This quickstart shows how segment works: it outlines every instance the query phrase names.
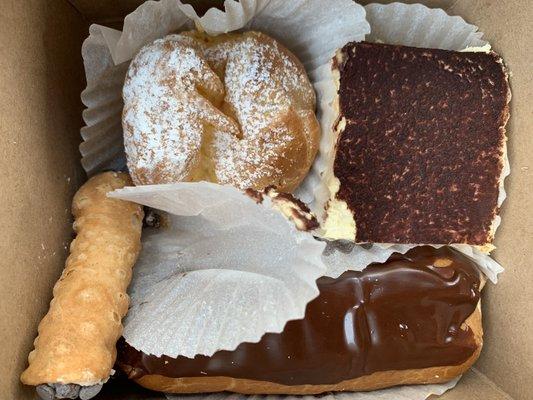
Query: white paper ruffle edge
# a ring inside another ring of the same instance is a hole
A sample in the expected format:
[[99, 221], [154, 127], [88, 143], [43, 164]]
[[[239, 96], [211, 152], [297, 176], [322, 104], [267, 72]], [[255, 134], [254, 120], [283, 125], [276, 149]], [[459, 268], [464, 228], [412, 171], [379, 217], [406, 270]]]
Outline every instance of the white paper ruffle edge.
[[287, 321], [303, 318], [307, 303], [318, 295], [316, 279], [324, 275], [326, 269], [321, 257], [325, 244], [314, 239], [310, 233], [297, 231], [293, 223], [271, 208], [269, 198], [259, 204], [235, 188], [203, 182], [131, 187], [114, 191], [109, 197], [132, 201], [169, 213], [160, 229], [145, 229], [142, 239], [143, 248], [136, 264], [130, 289], [131, 307], [125, 319], [123, 335], [130, 345], [148, 354], [193, 357], [197, 354], [210, 355], [219, 350], [232, 350], [243, 342], [257, 342], [267, 332], [281, 332]]
[[[455, 387], [460, 378], [456, 378], [447, 383], [439, 384], [401, 386], [367, 392], [348, 392], [328, 393], [319, 396], [320, 400], [424, 400], [433, 395], [438, 396]], [[254, 395], [248, 396], [236, 394], [218, 393], [212, 394], [191, 395], [183, 396], [166, 394], [167, 400], [260, 400], [314, 400], [318, 397], [312, 395], [304, 396]]]

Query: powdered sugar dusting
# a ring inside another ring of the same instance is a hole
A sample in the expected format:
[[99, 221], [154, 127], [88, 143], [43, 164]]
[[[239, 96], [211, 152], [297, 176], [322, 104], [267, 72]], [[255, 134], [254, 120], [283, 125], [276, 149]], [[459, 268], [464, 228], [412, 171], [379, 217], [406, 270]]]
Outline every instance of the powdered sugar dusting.
[[[123, 119], [126, 152], [132, 177], [137, 184], [176, 182], [186, 180], [210, 180], [243, 188], [282, 184], [290, 173], [310, 166], [316, 151], [317, 127], [314, 115], [315, 96], [312, 87], [297, 60], [273, 40], [258, 32], [248, 32], [243, 35], [225, 35], [214, 39], [192, 33], [167, 36], [142, 49], [132, 62], [126, 80], [123, 93], [125, 105]], [[211, 164], [213, 171], [206, 170], [206, 164]], [[208, 163], [202, 157], [211, 159]]]

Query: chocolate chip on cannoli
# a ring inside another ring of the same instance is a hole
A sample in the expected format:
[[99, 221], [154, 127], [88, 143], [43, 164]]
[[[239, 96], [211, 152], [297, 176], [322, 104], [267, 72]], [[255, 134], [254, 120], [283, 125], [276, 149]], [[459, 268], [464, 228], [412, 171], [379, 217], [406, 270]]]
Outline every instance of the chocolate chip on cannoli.
[[158, 211], [148, 207], [146, 207], [145, 217], [143, 221], [143, 226], [148, 227], [155, 228], [159, 228], [161, 225], [161, 220], [162, 218]]

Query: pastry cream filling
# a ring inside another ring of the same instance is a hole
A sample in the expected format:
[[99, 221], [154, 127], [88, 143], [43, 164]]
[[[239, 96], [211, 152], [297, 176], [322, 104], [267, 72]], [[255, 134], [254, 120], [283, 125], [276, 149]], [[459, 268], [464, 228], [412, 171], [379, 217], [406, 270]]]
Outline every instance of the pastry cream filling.
[[356, 230], [355, 219], [346, 202], [336, 198], [336, 194], [340, 187], [340, 182], [338, 178], [332, 177], [328, 182], [328, 188], [332, 195], [327, 208], [327, 216], [323, 226], [323, 237], [327, 239], [334, 240], [343, 239], [353, 241], [355, 240]]
[[[342, 200], [337, 199], [336, 196], [340, 188], [340, 182], [338, 178], [334, 176], [333, 166], [335, 158], [337, 141], [340, 134], [346, 128], [346, 119], [343, 118], [331, 127], [331, 133], [334, 137], [333, 144], [330, 154], [330, 166], [325, 175], [325, 180], [330, 196], [329, 200], [326, 207], [326, 214], [325, 219], [322, 225], [322, 237], [331, 240], [338, 240], [342, 239], [354, 241], [356, 233], [356, 226], [353, 213], [350, 211], [346, 202]], [[337, 117], [340, 110], [338, 93], [340, 88], [340, 74], [337, 68], [332, 67], [332, 79], [336, 89], [337, 94], [332, 104], [333, 111]], [[336, 60], [339, 64], [343, 62], [343, 53], [339, 50], [336, 55]]]

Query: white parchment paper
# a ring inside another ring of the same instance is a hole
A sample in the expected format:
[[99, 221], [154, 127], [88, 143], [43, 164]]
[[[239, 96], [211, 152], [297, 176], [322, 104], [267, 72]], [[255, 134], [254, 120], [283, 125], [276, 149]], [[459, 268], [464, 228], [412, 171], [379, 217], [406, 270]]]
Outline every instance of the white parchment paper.
[[131, 306], [124, 322], [124, 336], [130, 345], [148, 354], [192, 357], [197, 354], [210, 355], [219, 350], [232, 350], [242, 342], [257, 342], [265, 332], [281, 332], [287, 320], [303, 318], [307, 303], [319, 294], [315, 280], [326, 273], [321, 257], [325, 243], [315, 240], [310, 233], [299, 231], [279, 213], [271, 208], [269, 198], [258, 204], [235, 188], [202, 182], [132, 187], [116, 190], [109, 196], [132, 201], [168, 212], [162, 227], [144, 229], [142, 240], [143, 247], [130, 288]]

